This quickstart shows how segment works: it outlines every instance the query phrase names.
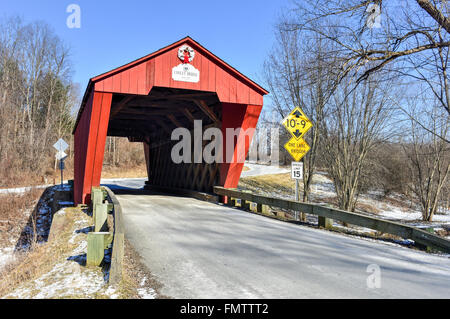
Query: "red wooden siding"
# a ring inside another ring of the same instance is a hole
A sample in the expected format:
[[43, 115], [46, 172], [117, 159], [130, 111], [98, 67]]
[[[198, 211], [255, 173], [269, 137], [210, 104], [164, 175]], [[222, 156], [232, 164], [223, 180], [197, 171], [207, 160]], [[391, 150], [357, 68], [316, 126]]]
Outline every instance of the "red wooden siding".
[[95, 91], [116, 93], [131, 94], [148, 95], [153, 86], [196, 90], [213, 92], [217, 92], [220, 101], [226, 103], [234, 103], [258, 105], [263, 105], [263, 95], [254, 88], [249, 83], [243, 79], [235, 76], [231, 71], [222, 65], [206, 56], [199, 47], [192, 43], [186, 42], [193, 47], [196, 53], [192, 65], [200, 71], [200, 81], [197, 83], [193, 83], [177, 81], [172, 80], [172, 68], [182, 63], [177, 56], [179, 45], [149, 60], [145, 60], [137, 64], [102, 79], [95, 83]]
[[[223, 151], [225, 163], [221, 163], [221, 183], [223, 187], [232, 188], [237, 187], [244, 164], [243, 162], [239, 163], [237, 158], [238, 148], [244, 143], [244, 159], [248, 152], [253, 134], [249, 134], [249, 140], [245, 139], [244, 131], [250, 128], [255, 128], [257, 124], [262, 108], [262, 106], [256, 105], [234, 104], [229, 104], [223, 103], [222, 129], [223, 137]], [[227, 156], [226, 149], [226, 141], [227, 137], [226, 128], [232, 128], [236, 129], [240, 127], [242, 130], [234, 147], [233, 161], [229, 163], [226, 163]]]
[[74, 199], [76, 203], [82, 203], [86, 202], [86, 195], [91, 193], [91, 186], [99, 186], [100, 182], [101, 170], [103, 162], [104, 150], [109, 119], [109, 115], [112, 97], [111, 93], [96, 93], [90, 96], [87, 104], [75, 133], [75, 165], [74, 169], [75, 183]]

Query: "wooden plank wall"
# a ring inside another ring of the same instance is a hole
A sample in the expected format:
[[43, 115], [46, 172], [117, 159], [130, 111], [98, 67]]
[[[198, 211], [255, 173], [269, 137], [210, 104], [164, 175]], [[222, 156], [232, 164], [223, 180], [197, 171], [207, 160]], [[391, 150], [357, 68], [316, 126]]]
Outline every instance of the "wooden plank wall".
[[201, 48], [190, 44], [196, 52], [192, 65], [200, 71], [200, 81], [197, 83], [181, 82], [172, 80], [172, 68], [182, 63], [177, 55], [178, 47], [172, 49], [139, 64], [112, 75], [95, 83], [95, 91], [104, 92], [110, 92], [126, 94], [134, 94], [147, 95], [153, 86], [205, 91], [210, 92], [217, 92], [220, 102], [259, 105], [263, 105], [263, 96], [242, 79], [238, 77], [230, 71], [209, 58], [203, 53]]
[[90, 96], [87, 104], [75, 133], [75, 161], [74, 174], [75, 178], [74, 191], [74, 200], [76, 204], [82, 203], [86, 203], [86, 196], [90, 194], [92, 186], [99, 186], [103, 161], [105, 144], [112, 98], [112, 93], [100, 93], [96, 92]]

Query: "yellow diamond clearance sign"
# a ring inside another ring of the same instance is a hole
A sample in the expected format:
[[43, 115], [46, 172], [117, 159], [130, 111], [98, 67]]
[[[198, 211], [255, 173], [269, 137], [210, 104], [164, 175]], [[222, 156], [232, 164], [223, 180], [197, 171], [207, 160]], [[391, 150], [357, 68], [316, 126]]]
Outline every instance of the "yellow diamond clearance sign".
[[300, 108], [296, 107], [283, 121], [282, 123], [292, 136], [290, 140], [284, 145], [285, 148], [293, 158], [298, 163], [306, 154], [310, 149], [310, 147], [307, 143], [302, 137], [312, 128], [313, 124]]
[[313, 125], [312, 123], [299, 107], [296, 107], [283, 121], [284, 126], [293, 137], [297, 140], [301, 138], [311, 129]]

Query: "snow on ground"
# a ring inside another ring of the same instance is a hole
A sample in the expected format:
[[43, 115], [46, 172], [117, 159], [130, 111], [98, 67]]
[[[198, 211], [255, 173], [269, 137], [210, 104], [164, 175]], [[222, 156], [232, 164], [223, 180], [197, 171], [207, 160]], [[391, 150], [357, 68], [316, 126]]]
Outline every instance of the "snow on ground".
[[[65, 298], [77, 297], [86, 298], [92, 298], [99, 294], [103, 295], [110, 298], [118, 298], [117, 291], [105, 282], [104, 275], [99, 267], [88, 268], [80, 265], [85, 261], [85, 255], [87, 251], [87, 237], [85, 233], [78, 231], [81, 229], [86, 228], [91, 226], [90, 220], [86, 215], [84, 219], [78, 220], [75, 224], [75, 229], [69, 241], [70, 244], [77, 244], [76, 248], [66, 256], [64, 256], [64, 261], [57, 263], [52, 269], [35, 280], [25, 283], [3, 298], [36, 299]], [[56, 214], [65, 214], [64, 208]]]
[[267, 165], [257, 164], [246, 162], [244, 166], [249, 168], [249, 170], [248, 171], [244, 171], [241, 173], [241, 177], [257, 176], [264, 175], [277, 174], [286, 173], [290, 172], [290, 168], [272, 165]]
[[23, 194], [33, 189], [34, 188], [46, 188], [53, 185], [40, 185], [36, 186], [28, 187], [14, 188], [4, 189], [0, 189], [0, 194], [7, 194], [11, 193], [18, 194]]
[[12, 293], [6, 296], [6, 298], [33, 299], [42, 299], [61, 298], [81, 295], [84, 296], [92, 296], [104, 286], [104, 281], [102, 275], [95, 272], [81, 270], [81, 268], [76, 262], [66, 262], [68, 261], [58, 264], [49, 272], [34, 281], [30, 284], [16, 290]]
[[8, 247], [0, 249], [0, 270], [6, 265], [11, 262], [14, 261], [14, 247]]
[[[0, 189], [0, 194], [13, 194], [11, 193], [18, 194], [23, 194], [33, 189], [41, 189], [51, 187], [53, 186], [61, 188], [61, 185], [46, 184], [48, 185], [41, 185], [25, 187], [15, 188]], [[70, 186], [68, 185], [68, 181], [64, 181], [63, 188], [65, 190], [70, 190]]]
[[138, 293], [142, 300], [143, 299], [155, 299], [157, 294], [156, 294], [155, 290], [152, 289], [144, 286], [147, 280], [147, 278], [145, 277], [141, 280], [140, 285], [142, 287], [137, 289]]

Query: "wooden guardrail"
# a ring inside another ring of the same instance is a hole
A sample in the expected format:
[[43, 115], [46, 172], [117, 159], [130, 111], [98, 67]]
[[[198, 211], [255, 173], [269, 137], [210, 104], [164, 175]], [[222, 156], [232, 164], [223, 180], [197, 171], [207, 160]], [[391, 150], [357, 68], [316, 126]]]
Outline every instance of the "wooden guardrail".
[[121, 205], [116, 197], [112, 191], [106, 186], [101, 187], [107, 191], [107, 197], [108, 201], [113, 205], [111, 207], [114, 218], [114, 228], [113, 243], [111, 261], [111, 265], [109, 275], [109, 282], [112, 284], [119, 284], [123, 277], [124, 242], [124, 234], [125, 232]]
[[100, 266], [104, 258], [104, 250], [112, 245], [111, 263], [109, 273], [109, 284], [118, 284], [122, 280], [123, 270], [124, 246], [124, 228], [121, 207], [113, 192], [107, 187], [92, 187], [91, 198], [91, 207], [93, 216], [94, 231], [88, 233], [88, 238], [87, 257], [86, 264], [89, 266]]
[[[430, 247], [450, 254], [450, 241], [444, 238], [435, 235], [415, 227], [409, 226], [394, 222], [342, 210], [325, 207], [317, 204], [299, 202], [253, 194], [254, 193], [240, 191], [236, 189], [228, 189], [217, 186], [214, 189], [214, 193], [221, 196], [226, 196], [229, 198], [234, 198], [258, 204], [258, 210], [262, 211], [262, 205], [270, 206], [293, 211], [316, 215], [323, 218], [338, 220], [346, 223], [363, 227], [398, 236], [406, 239], [410, 239], [424, 246]], [[248, 202], [243, 206], [248, 206]]]

